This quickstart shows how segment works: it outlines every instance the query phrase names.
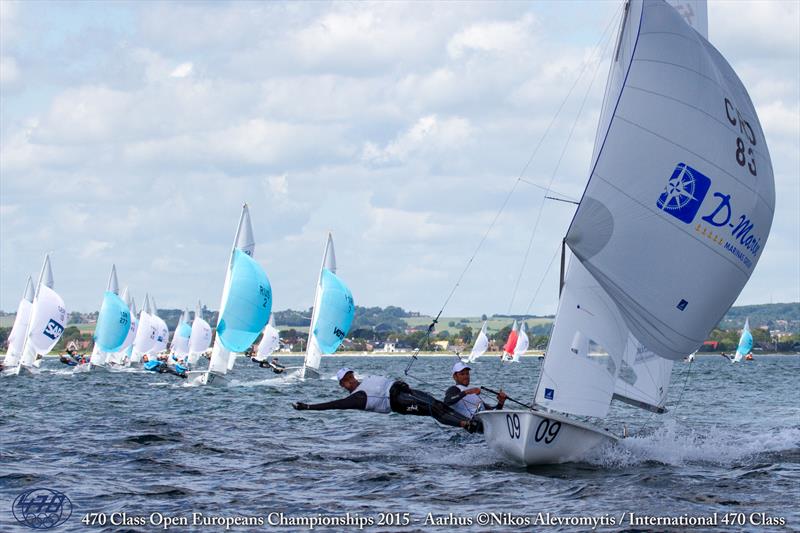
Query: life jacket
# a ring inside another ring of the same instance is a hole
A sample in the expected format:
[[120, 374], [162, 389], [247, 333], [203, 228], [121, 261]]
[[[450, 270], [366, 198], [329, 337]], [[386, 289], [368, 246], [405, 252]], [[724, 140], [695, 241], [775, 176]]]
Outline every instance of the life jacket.
[[368, 376], [363, 379], [358, 387], [353, 393], [361, 391], [365, 392], [367, 396], [367, 402], [365, 410], [380, 413], [391, 413], [391, 408], [389, 394], [389, 390], [395, 382], [394, 380], [379, 376]]
[[[458, 413], [468, 418], [472, 418], [476, 413], [486, 408], [483, 401], [478, 394], [468, 394], [456, 403], [451, 406]], [[469, 388], [471, 388], [460, 384], [455, 385], [463, 392]]]

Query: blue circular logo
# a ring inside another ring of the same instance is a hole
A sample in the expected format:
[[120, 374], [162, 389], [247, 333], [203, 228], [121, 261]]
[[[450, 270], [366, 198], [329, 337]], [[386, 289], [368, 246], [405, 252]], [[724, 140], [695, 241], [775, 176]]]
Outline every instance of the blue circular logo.
[[62, 524], [68, 520], [72, 513], [72, 504], [68, 497], [60, 491], [44, 488], [35, 488], [23, 492], [17, 496], [12, 505], [12, 512], [16, 520], [21, 524], [34, 529], [49, 529]]

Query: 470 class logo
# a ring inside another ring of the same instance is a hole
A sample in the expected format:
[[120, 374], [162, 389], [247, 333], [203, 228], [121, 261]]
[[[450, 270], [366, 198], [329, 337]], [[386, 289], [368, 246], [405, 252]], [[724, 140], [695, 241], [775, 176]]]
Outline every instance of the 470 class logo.
[[[656, 203], [658, 208], [687, 224], [693, 223], [710, 189], [711, 179], [699, 171], [684, 163], [678, 163]], [[712, 196], [717, 202], [713, 210], [701, 217], [702, 221], [716, 228], [727, 228], [732, 238], [724, 244], [726, 249], [742, 260], [740, 248], [746, 250], [755, 257], [761, 249], [761, 238], [756, 236], [754, 224], [745, 213], [734, 217], [731, 201], [731, 195], [715, 191]], [[750, 267], [751, 261], [742, 261]]]

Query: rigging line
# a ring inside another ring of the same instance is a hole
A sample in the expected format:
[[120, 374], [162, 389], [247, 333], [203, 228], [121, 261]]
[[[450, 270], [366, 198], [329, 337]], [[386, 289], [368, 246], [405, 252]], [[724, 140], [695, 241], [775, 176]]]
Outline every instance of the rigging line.
[[547, 191], [553, 194], [557, 194], [565, 198], [573, 200], [577, 203], [577, 200], [570, 196], [566, 194], [555, 191], [551, 189], [548, 190], [545, 186], [543, 186], [531, 181], [529, 181], [523, 178], [520, 178], [520, 181], [527, 184], [545, 191]]
[[[551, 191], [553, 182], [559, 169], [585, 105], [592, 87], [596, 79], [602, 59], [605, 56], [610, 40], [606, 35], [611, 27], [616, 16], [610, 21], [593, 51], [592, 56], [601, 49], [601, 43], [605, 42], [599, 55], [595, 62], [587, 61], [578, 77], [567, 95], [567, 99], [590, 64], [594, 63], [594, 68], [591, 79], [587, 88], [575, 119], [572, 124], [567, 138], [565, 142], [556, 165], [551, 175], [546, 191], [546, 195]], [[525, 270], [534, 239], [537, 232], [543, 210], [546, 196], [542, 200], [538, 211], [536, 221], [532, 230], [524, 258], [513, 290], [511, 294], [511, 298], [508, 309], [508, 314], [510, 314], [515, 300], [517, 291]], [[562, 108], [566, 101], [562, 102]]]
[[[591, 63], [586, 61], [581, 70], [553, 116], [519, 175], [498, 211], [471, 256], [434, 320], [432, 321], [424, 338], [421, 342], [423, 346], [429, 340], [430, 335], [442, 313], [460, 284], [474, 259], [486, 240], [489, 234], [496, 224], [500, 216], [505, 209], [513, 194], [542, 145], [576, 86]], [[616, 17], [615, 13], [595, 45], [592, 52], [597, 50], [605, 39], [608, 31]], [[419, 348], [412, 353], [412, 357], [404, 372], [408, 376], [412, 377], [409, 372], [419, 353]]]
[[580, 202], [571, 200], [548, 196], [543, 197], [546, 199], [554, 200], [566, 203], [574, 204], [575, 205], [579, 205], [579, 203]]

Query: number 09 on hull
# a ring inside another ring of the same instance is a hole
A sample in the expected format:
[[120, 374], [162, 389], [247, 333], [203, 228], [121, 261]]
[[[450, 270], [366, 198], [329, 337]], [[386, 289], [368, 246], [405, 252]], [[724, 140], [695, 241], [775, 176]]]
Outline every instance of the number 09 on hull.
[[483, 424], [486, 441], [490, 447], [516, 463], [527, 465], [550, 464], [579, 461], [595, 448], [616, 442], [618, 438], [612, 434], [600, 429], [556, 414], [525, 410], [503, 410], [499, 411], [487, 411], [476, 414], [478, 418]]

